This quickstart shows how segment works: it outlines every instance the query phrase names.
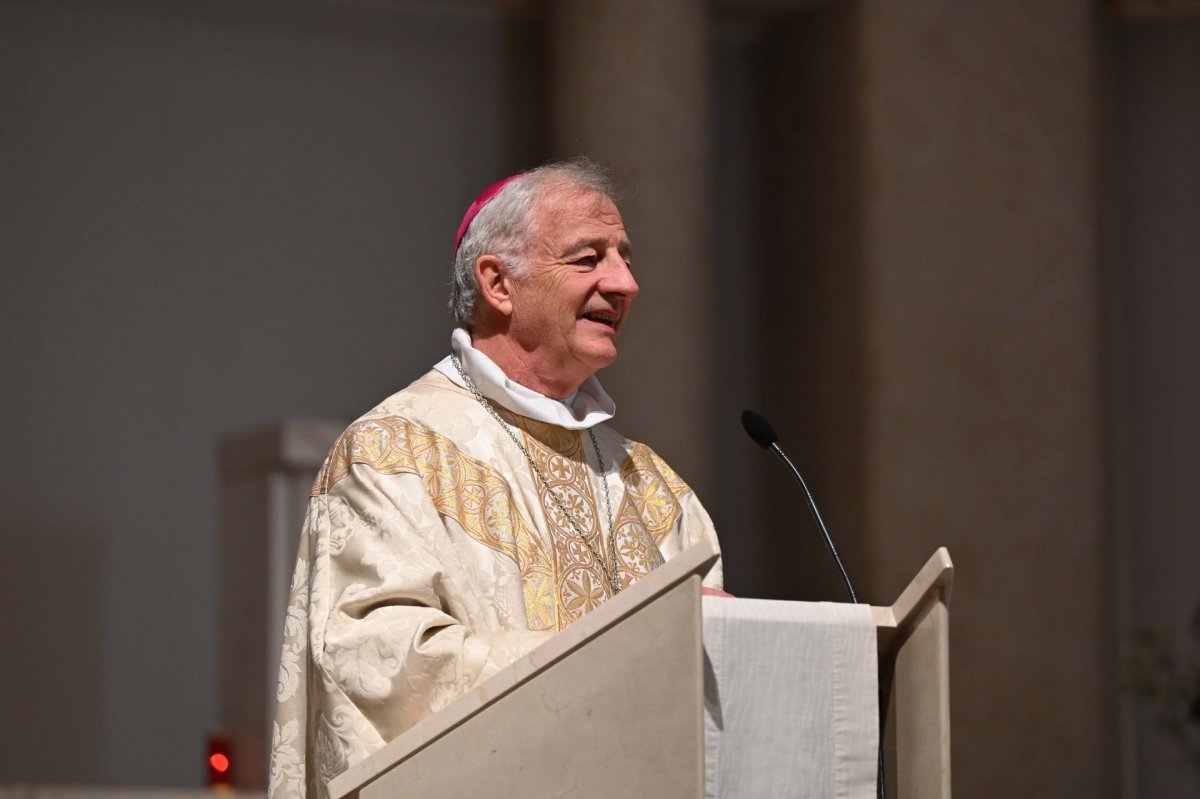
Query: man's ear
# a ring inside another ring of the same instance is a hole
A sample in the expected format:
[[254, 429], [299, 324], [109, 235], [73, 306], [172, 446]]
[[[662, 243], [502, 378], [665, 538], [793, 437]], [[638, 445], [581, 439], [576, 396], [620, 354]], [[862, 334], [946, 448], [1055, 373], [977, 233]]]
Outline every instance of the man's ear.
[[489, 306], [504, 316], [511, 316], [513, 304], [511, 275], [503, 261], [497, 255], [485, 254], [477, 259], [474, 266], [476, 280], [479, 286], [482, 299]]

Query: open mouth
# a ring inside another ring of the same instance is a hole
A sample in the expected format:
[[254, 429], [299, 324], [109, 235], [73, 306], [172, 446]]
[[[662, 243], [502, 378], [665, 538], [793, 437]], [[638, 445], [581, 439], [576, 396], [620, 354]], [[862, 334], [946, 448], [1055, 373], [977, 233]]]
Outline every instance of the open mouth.
[[581, 318], [594, 322], [605, 325], [611, 329], [615, 330], [615, 326], [618, 318], [617, 314], [602, 312], [584, 313]]

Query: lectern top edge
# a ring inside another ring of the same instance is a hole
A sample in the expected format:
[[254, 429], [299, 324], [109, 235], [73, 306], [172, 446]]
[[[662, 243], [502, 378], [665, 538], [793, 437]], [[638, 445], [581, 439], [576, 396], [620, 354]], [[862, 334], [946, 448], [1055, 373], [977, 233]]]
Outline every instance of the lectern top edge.
[[921, 607], [932, 592], [939, 591], [943, 602], [948, 605], [953, 581], [953, 565], [946, 547], [940, 547], [929, 559], [891, 607], [898, 626], [903, 625], [916, 610]]

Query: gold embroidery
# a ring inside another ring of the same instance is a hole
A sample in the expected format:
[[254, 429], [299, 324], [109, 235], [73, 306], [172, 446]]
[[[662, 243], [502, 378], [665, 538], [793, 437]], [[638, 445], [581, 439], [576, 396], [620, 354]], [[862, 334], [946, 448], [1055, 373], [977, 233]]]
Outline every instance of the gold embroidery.
[[619, 572], [622, 588], [636, 581], [664, 563], [659, 544], [675, 525], [683, 512], [678, 498], [690, 489], [650, 448], [634, 442], [621, 469], [622, 482], [625, 488], [616, 526]]
[[[508, 482], [492, 468], [460, 451], [450, 439], [400, 417], [383, 417], [356, 422], [338, 439], [311, 489], [314, 496], [326, 493], [358, 462], [384, 474], [408, 473], [420, 477], [437, 511], [455, 520], [472, 538], [513, 560], [520, 570], [527, 620], [531, 630], [561, 630], [612, 596], [603, 566], [581, 540], [537, 475], [533, 475], [549, 536], [541, 539], [520, 512]], [[624, 490], [614, 522], [617, 550], [617, 577], [622, 588], [632, 584], [665, 562], [657, 546], [677, 523], [683, 510], [678, 499], [690, 490], [684, 481], [647, 446], [634, 443], [620, 472]], [[521, 432], [526, 447], [598, 552], [609, 553], [593, 487], [594, 474], [587, 462], [580, 433], [500, 411]]]
[[679, 499], [691, 490], [685, 482], [660, 458], [649, 447], [636, 442], [632, 447], [628, 459], [622, 468], [622, 477], [626, 490], [625, 500], [632, 506], [632, 514], [643, 521], [656, 544], [672, 529], [682, 511]]
[[592, 550], [580, 540], [576, 529], [558, 506], [560, 501], [581, 528], [592, 548], [605, 555], [608, 551], [601, 527], [596, 499], [592, 487], [593, 473], [586, 461], [581, 437], [579, 432], [505, 413], [506, 418], [521, 430], [525, 447], [550, 484], [546, 487], [530, 466], [549, 531], [549, 539], [554, 556], [555, 592], [562, 628], [612, 597], [605, 566], [598, 562]]
[[[625, 490], [614, 521], [617, 555], [617, 581], [624, 589], [664, 563], [658, 544], [676, 525], [683, 511], [679, 499], [690, 490], [686, 483], [647, 446], [634, 443], [620, 473]], [[600, 525], [597, 500], [594, 494], [592, 471], [586, 462], [581, 434], [519, 417], [509, 416], [525, 433], [525, 446], [581, 526], [595, 549], [607, 556], [608, 545]], [[595, 555], [578, 540], [577, 534], [534, 474], [550, 529], [557, 577], [557, 598], [568, 624], [611, 596], [604, 566], [596, 561]]]
[[459, 451], [452, 440], [402, 418], [387, 417], [359, 421], [346, 430], [335, 444], [313, 486], [312, 495], [326, 494], [337, 482], [347, 476], [353, 464], [361, 463], [382, 474], [408, 473], [420, 477], [436, 509], [457, 522], [473, 539], [511, 558], [520, 570], [528, 624], [531, 630], [561, 629], [564, 625], [548, 586], [553, 585], [553, 566], [540, 541], [518, 511], [508, 483], [491, 468]]

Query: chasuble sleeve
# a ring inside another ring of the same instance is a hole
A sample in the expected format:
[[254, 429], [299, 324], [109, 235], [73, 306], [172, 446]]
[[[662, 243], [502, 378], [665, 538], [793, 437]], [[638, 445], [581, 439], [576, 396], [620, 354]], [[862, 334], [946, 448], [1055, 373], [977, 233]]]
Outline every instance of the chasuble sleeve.
[[[323, 794], [324, 783], [549, 638], [552, 633], [521, 630], [488, 612], [488, 597], [481, 597], [477, 577], [480, 569], [430, 501], [421, 477], [410, 474], [383, 474], [356, 463], [342, 479], [310, 500], [284, 642], [271, 797], [294, 795], [289, 791], [275, 792], [276, 784], [309, 784], [308, 795]], [[503, 586], [509, 568], [493, 562], [487, 582]], [[276, 774], [277, 764], [305, 774]], [[519, 573], [513, 567], [511, 576], [519, 593]], [[308, 703], [302, 697], [306, 681], [310, 685]]]
[[497, 628], [477, 601], [476, 586], [420, 478], [414, 475], [382, 475], [363, 465], [355, 465], [346, 479], [333, 486], [326, 499], [330, 526], [329, 571], [330, 604], [321, 656], [323, 670], [361, 710], [386, 741], [445, 705], [549, 637], [548, 633]]
[[[694, 493], [689, 491], [681, 500], [682, 510], [681, 536], [683, 540], [681, 550], [701, 541], [707, 541], [719, 549], [719, 543], [714, 525], [708, 513]], [[723, 559], [719, 557], [703, 578], [702, 584], [706, 587], [723, 590]]]

